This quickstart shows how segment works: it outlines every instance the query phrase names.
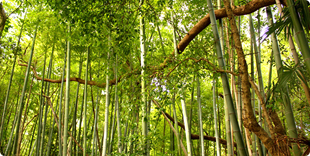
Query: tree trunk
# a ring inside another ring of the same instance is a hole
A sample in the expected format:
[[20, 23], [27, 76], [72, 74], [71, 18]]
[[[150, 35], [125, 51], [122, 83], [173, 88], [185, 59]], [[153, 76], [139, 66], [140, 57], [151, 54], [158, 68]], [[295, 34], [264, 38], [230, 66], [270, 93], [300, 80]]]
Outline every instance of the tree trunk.
[[239, 34], [235, 23], [234, 16], [228, 1], [224, 0], [224, 1], [232, 30], [233, 37], [235, 42], [239, 63], [239, 72], [241, 77], [242, 83], [242, 97], [244, 104], [245, 108], [244, 112], [243, 119], [244, 126], [254, 133], [261, 139], [265, 146], [271, 154], [272, 155], [284, 155], [278, 149], [278, 147], [268, 135], [265, 130], [261, 127], [260, 127], [255, 118], [251, 104], [250, 86], [246, 62], [241, 43]]

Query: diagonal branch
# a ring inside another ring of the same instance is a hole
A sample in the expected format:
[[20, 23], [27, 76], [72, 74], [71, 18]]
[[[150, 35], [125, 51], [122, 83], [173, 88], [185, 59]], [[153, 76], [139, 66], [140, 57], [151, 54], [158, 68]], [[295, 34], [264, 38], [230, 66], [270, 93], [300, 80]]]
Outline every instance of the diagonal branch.
[[[186, 35], [179, 43], [178, 46], [179, 53], [182, 53], [191, 41], [203, 30], [211, 23], [210, 18], [210, 14], [208, 14], [200, 20]], [[247, 3], [247, 4], [237, 7], [233, 9], [233, 13], [235, 16], [239, 16], [248, 14], [252, 13], [261, 8], [267, 6], [274, 4], [276, 4], [276, 1], [274, 0], [252, 0], [252, 1]], [[227, 17], [227, 14], [225, 8], [223, 8], [214, 11], [216, 18], [219, 19], [226, 17]], [[286, 5], [286, 1], [284, 0], [281, 2], [285, 5]]]
[[9, 17], [14, 13], [22, 6], [23, 2], [23, 0], [20, 5], [7, 16], [7, 19]]

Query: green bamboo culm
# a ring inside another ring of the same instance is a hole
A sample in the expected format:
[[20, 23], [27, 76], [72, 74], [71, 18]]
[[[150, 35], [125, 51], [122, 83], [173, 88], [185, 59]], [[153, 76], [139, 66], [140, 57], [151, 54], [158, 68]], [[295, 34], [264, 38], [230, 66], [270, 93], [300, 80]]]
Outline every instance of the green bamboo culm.
[[[35, 42], [38, 29], [39, 23], [37, 23], [34, 34], [31, 50], [28, 62], [28, 64], [25, 77], [24, 83], [22, 91], [21, 96], [19, 103], [19, 109], [17, 115], [17, 120], [15, 134], [15, 144], [16, 142], [14, 149], [13, 155], [15, 155], [17, 150], [17, 145], [19, 134], [21, 118], [22, 113], [24, 106], [24, 101], [25, 93], [27, 86], [29, 76], [30, 68], [34, 51]], [[9, 143], [8, 146], [9, 147], [10, 147]]]
[[62, 148], [63, 144], [62, 143], [62, 125], [61, 127], [62, 119], [61, 121], [62, 117], [62, 97], [63, 93], [64, 81], [65, 74], [66, 62], [67, 59], [65, 58], [67, 57], [65, 53], [64, 58], [64, 63], [62, 77], [61, 81], [61, 85], [59, 97], [59, 122], [58, 120], [59, 125], [58, 130], [58, 139], [59, 145], [58, 143], [59, 149], [59, 156], [62, 156], [62, 151], [63, 153]]
[[[146, 94], [145, 79], [145, 69], [144, 71], [145, 65], [145, 58], [146, 54], [145, 49], [146, 49], [145, 44], [145, 25], [143, 13], [141, 8], [140, 15], [140, 41], [141, 59], [141, 85], [142, 103], [142, 120], [141, 118], [142, 124], [142, 134], [144, 138], [143, 139], [143, 151], [144, 155], [149, 155], [149, 152], [147, 144], [147, 104]], [[140, 6], [144, 5], [143, 4], [143, 0], [140, 0]]]
[[[83, 142], [81, 140], [82, 126], [82, 122], [79, 122], [79, 129], [78, 138], [78, 142]], [[80, 113], [80, 117], [79, 120], [82, 121], [83, 119], [83, 114], [84, 104], [84, 100], [82, 100], [81, 109]], [[76, 154], [77, 156], [81, 155], [79, 154], [81, 150], [80, 147], [79, 149], [78, 147]], [[83, 99], [85, 95], [83, 91]]]
[[[45, 155], [43, 154], [46, 150], [46, 148], [48, 149], [49, 147], [44, 148], [44, 140], [46, 124], [47, 120], [47, 116], [49, 112], [49, 108], [48, 101], [46, 101], [45, 110], [44, 122], [43, 125], [42, 135], [41, 139], [42, 138], [40, 150], [40, 155]], [[48, 66], [47, 77], [49, 80], [51, 77], [51, 71], [52, 61], [51, 63], [53, 55], [50, 56], [51, 58]], [[50, 86], [50, 82], [45, 82], [45, 91], [44, 91], [47, 97], [49, 97]], [[55, 47], [54, 43], [52, 49], [52, 55], [54, 51], [54, 45]], [[50, 126], [51, 124], [51, 123], [53, 119], [51, 117], [50, 119]], [[47, 141], [50, 142], [50, 140]], [[52, 127], [51, 125], [50, 127]]]
[[[50, 155], [51, 150], [51, 146], [53, 138], [53, 128], [55, 124], [55, 122], [56, 122], [54, 118], [51, 117], [51, 122], [53, 119], [53, 123], [54, 124], [50, 125], [49, 134], [49, 136], [47, 148], [47, 155]], [[50, 80], [52, 71], [52, 66], [53, 56], [55, 48], [55, 37], [54, 37], [52, 49], [51, 56], [49, 63], [48, 72], [48, 77]], [[50, 84], [48, 81], [48, 87], [47, 96], [49, 96], [49, 92]], [[57, 111], [57, 108], [56, 109]]]
[[[99, 99], [100, 90], [101, 89], [97, 88], [97, 94], [96, 101], [95, 112], [95, 116], [93, 128], [93, 142], [92, 153], [91, 155], [93, 156], [98, 154], [96, 154], [97, 152], [97, 144], [96, 140], [98, 137], [96, 133], [97, 129], [98, 112], [99, 107], [98, 109]], [[99, 74], [98, 77], [99, 79]]]
[[256, 41], [256, 37], [254, 29], [253, 22], [251, 14], [249, 15], [250, 23], [250, 31], [252, 40], [254, 47], [255, 56], [256, 62], [257, 74], [258, 74], [259, 90], [261, 95], [264, 99], [265, 101], [264, 85], [262, 76], [261, 65], [261, 59], [258, 48]]
[[[41, 87], [40, 99], [40, 103], [39, 112], [40, 110], [39, 117], [39, 121], [38, 132], [37, 137], [39, 138], [37, 143], [36, 154], [38, 156], [42, 154], [39, 152], [42, 152], [41, 149], [43, 145], [44, 141], [44, 129], [42, 134], [42, 125], [43, 127], [46, 125], [42, 124], [42, 122], [43, 114], [45, 98], [43, 95], [44, 91], [43, 90], [47, 87], [45, 86], [44, 88], [44, 81], [43, 81], [45, 77], [45, 73], [46, 59], [46, 50], [45, 48], [44, 61], [42, 76]], [[48, 108], [46, 105], [45, 108]], [[46, 115], [46, 112], [45, 113]]]
[[[255, 135], [257, 139], [258, 152], [260, 156], [263, 156], [263, 150], [264, 146], [262, 144], [261, 140]], [[259, 121], [259, 125], [262, 126], [262, 110], [260, 101], [258, 99], [258, 109]], [[260, 13], [260, 9], [258, 9], [258, 13], [257, 17], [258, 21], [258, 36], [260, 36], [261, 32], [260, 34], [261, 30], [261, 22], [260, 17], [261, 17]], [[258, 45], [258, 51], [260, 55], [261, 53], [261, 44]], [[261, 43], [261, 41], [259, 37], [258, 39], [258, 43]]]
[[288, 10], [290, 14], [292, 21], [294, 30], [297, 37], [296, 40], [298, 40], [299, 44], [298, 44], [300, 51], [301, 49], [302, 57], [304, 58], [304, 62], [306, 66], [308, 73], [310, 73], [310, 50], [308, 42], [308, 39], [307, 39], [303, 28], [300, 21], [299, 17], [295, 8], [295, 5], [293, 0], [287, 0], [288, 8]]
[[214, 128], [216, 140], [216, 148], [217, 156], [220, 156], [220, 148], [219, 135], [217, 121], [217, 111], [216, 96], [217, 98], [216, 91], [216, 83], [217, 83], [215, 78], [216, 74], [214, 72], [213, 79], [213, 88], [212, 86], [213, 94], [213, 105], [214, 121]]
[[173, 110], [174, 124], [174, 128], [176, 132], [176, 138], [178, 150], [178, 154], [181, 155], [181, 145], [179, 132], [178, 125], [176, 110], [175, 105], [175, 92], [174, 90], [172, 97], [172, 106]]
[[10, 79], [8, 86], [8, 87], [5, 99], [3, 111], [1, 120], [0, 129], [0, 141], [1, 147], [3, 143], [2, 139], [4, 120], [6, 115], [8, 99], [9, 99], [10, 91], [11, 86], [13, 77], [14, 76], [15, 66], [17, 58], [18, 46], [19, 48], [21, 37], [23, 30], [26, 17], [26, 13], [20, 29], [20, 33], [18, 37], [18, 41], [15, 49], [14, 50], [13, 55], [14, 53], [14, 59], [11, 72]]
[[[72, 129], [73, 137], [77, 139], [76, 130], [76, 126], [77, 128], [76, 123], [77, 114], [78, 104], [79, 92], [80, 82], [78, 82], [77, 87], [76, 96], [74, 109], [73, 118], [72, 125]], [[81, 77], [82, 65], [82, 57], [80, 57], [79, 70], [79, 71], [78, 77], [80, 78]], [[72, 155], [74, 155], [75, 156], [77, 152], [76, 153], [77, 148], [76, 150], [76, 144], [74, 143], [75, 144], [71, 147]]]
[[[238, 148], [238, 152], [239, 151], [241, 156], [246, 156], [248, 155], [244, 144], [242, 135], [240, 132], [240, 128], [237, 119], [234, 107], [230, 89], [228, 78], [226, 73], [221, 73], [221, 77], [223, 85], [224, 93], [226, 102], [228, 107], [230, 119], [233, 127], [236, 140]], [[220, 41], [218, 30], [216, 24], [216, 20], [213, 8], [212, 2], [211, 0], [207, 0], [208, 6], [210, 12], [210, 16], [211, 22], [214, 38], [216, 45], [216, 49], [217, 53], [218, 61], [220, 68], [225, 70], [226, 69], [225, 64], [223, 57]]]
[[84, 132], [83, 137], [83, 156], [86, 156], [87, 142], [87, 137], [86, 139], [87, 135], [87, 92], [88, 78], [88, 74], [89, 58], [90, 50], [90, 46], [88, 46], [87, 51], [87, 57], [85, 73], [85, 78], [84, 95], [84, 104], [83, 121], [83, 125], [84, 129], [83, 134]]
[[[298, 137], [295, 121], [290, 99], [287, 84], [286, 86], [286, 82], [283, 88], [282, 87], [280, 93], [284, 104], [286, 120], [287, 122], [288, 132], [290, 137], [293, 138], [297, 139]], [[279, 48], [278, 41], [277, 37], [275, 33], [272, 33], [271, 35], [273, 52], [276, 66], [277, 70], [278, 78], [279, 76], [279, 81], [281, 81], [281, 75], [283, 72], [283, 68], [280, 50]], [[268, 20], [270, 25], [273, 25], [273, 16], [270, 7], [267, 7], [266, 11], [268, 16]], [[300, 149], [296, 143], [292, 143], [293, 145], [293, 151], [295, 156], [299, 156], [302, 155]]]
[[205, 156], [204, 141], [203, 129], [202, 116], [201, 105], [201, 101], [200, 86], [199, 77], [197, 74], [197, 94], [198, 110], [198, 114], [199, 128], [199, 132], [200, 148], [201, 146], [200, 150], [201, 156]]
[[115, 106], [117, 118], [117, 123], [118, 139], [118, 152], [121, 153], [122, 153], [122, 138], [121, 140], [122, 136], [121, 131], [120, 114], [119, 102], [118, 97], [118, 82], [117, 71], [118, 65], [117, 61], [118, 61], [117, 55], [116, 53], [115, 60], [115, 81], [116, 79], [115, 86]]
[[[254, 78], [255, 80], [255, 76], [254, 73], [255, 73], [254, 69], [254, 65], [255, 61], [254, 63], [253, 43], [254, 45], [253, 40], [251, 40], [250, 53], [250, 57], [251, 63], [250, 61], [251, 66], [250, 69], [251, 67], [251, 72], [250, 74], [253, 80]], [[253, 109], [254, 113], [255, 111], [255, 92], [253, 87], [251, 87], [251, 101]], [[252, 135], [252, 147], [253, 155], [256, 156], [256, 145], [255, 138], [256, 140], [255, 136], [257, 135], [253, 134]], [[251, 152], [250, 147], [248, 147], [249, 151], [249, 153]]]
[[[250, 33], [252, 40], [251, 39], [252, 44], [254, 47], [255, 58], [256, 66], [257, 70], [259, 87], [259, 91], [264, 100], [265, 100], [265, 96], [263, 79], [262, 75], [261, 66], [261, 60], [260, 43], [258, 47], [257, 45], [256, 36], [255, 34], [253, 22], [252, 16], [253, 15], [249, 14], [250, 24]], [[253, 139], [253, 152], [255, 148], [255, 152], [256, 150], [256, 144], [255, 140], [257, 139], [259, 140], [255, 134], [253, 135], [255, 135]], [[255, 67], [251, 68], [251, 72], [253, 73], [252, 77], [254, 80], [254, 68]], [[260, 106], [261, 101], [258, 100], [259, 109], [261, 108], [261, 104]], [[262, 152], [261, 146], [258, 146], [258, 149], [262, 154], [261, 150]], [[254, 99], [255, 95], [253, 92], [252, 98]], [[261, 118], [260, 111], [259, 112], [259, 118]], [[253, 104], [254, 108], [255, 108], [255, 101]], [[255, 155], [258, 153], [256, 152], [253, 154]], [[254, 57], [253, 59], [253, 65], [254, 63]], [[255, 115], [255, 109], [254, 111], [253, 111]], [[251, 56], [252, 58], [252, 53]], [[253, 91], [254, 93], [254, 90]]]
[[111, 45], [111, 36], [109, 35], [108, 47], [107, 54], [107, 64], [106, 81], [106, 97], [105, 110], [105, 114], [104, 131], [103, 145], [102, 150], [102, 156], [106, 156], [108, 136], [108, 125], [109, 119], [108, 121], [109, 115], [109, 105], [110, 101], [109, 96], [109, 64]]
[[[71, 43], [70, 38], [69, 38], [67, 42], [67, 62], [66, 83], [66, 89], [65, 106], [64, 124], [64, 129], [63, 136], [64, 134], [63, 141], [63, 156], [66, 156], [68, 147], [67, 149], [68, 132], [68, 128], [69, 112], [70, 88], [70, 64], [71, 52], [70, 45]], [[71, 33], [70, 21], [68, 24], [68, 36], [70, 37]]]
[[[260, 53], [257, 46], [256, 39], [254, 31], [252, 16], [253, 15], [249, 14], [250, 23], [251, 47], [250, 51], [251, 59], [251, 76], [254, 80], [254, 72], [255, 74], [254, 67], [254, 63], [253, 48], [254, 46], [255, 50], [256, 62], [258, 66], [257, 65], [257, 69], [259, 77], [259, 84], [262, 85], [261, 80], [262, 80], [261, 73], [260, 62], [257, 61], [260, 60]], [[255, 156], [257, 155], [256, 148], [256, 136], [254, 133], [252, 136], [252, 146], [253, 152], [251, 153]], [[253, 109], [254, 115], [255, 117], [255, 95], [253, 87], [251, 87], [252, 91], [251, 95], [252, 99], [251, 101]], [[248, 147], [249, 151], [249, 154], [251, 151], [251, 147]], [[258, 103], [260, 102], [259, 100]], [[260, 90], [262, 90], [261, 88]]]
[[185, 128], [185, 132], [187, 147], [187, 155], [190, 156], [192, 155], [192, 150], [191, 137], [189, 124], [187, 114], [186, 106], [184, 94], [185, 93], [184, 89], [184, 85], [181, 89], [181, 91], [180, 95], [182, 108], [183, 118]]

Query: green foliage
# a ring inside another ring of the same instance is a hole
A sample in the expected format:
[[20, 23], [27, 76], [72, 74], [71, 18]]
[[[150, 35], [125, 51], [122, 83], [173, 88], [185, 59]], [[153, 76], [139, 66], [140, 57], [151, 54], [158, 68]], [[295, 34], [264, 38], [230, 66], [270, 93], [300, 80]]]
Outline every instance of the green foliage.
[[[149, 100], [153, 99], [159, 102], [160, 106], [151, 105], [149, 119], [144, 119], [150, 122], [147, 140], [150, 141], [150, 155], [165, 155], [177, 153], [176, 139], [174, 152], [169, 150], [170, 142], [170, 127], [163, 117], [161, 110], [172, 115], [172, 95], [176, 92], [176, 108], [177, 120], [183, 123], [180, 99], [180, 94], [184, 94], [185, 101], [188, 112], [192, 109], [191, 134], [199, 134], [198, 125], [196, 92], [191, 102], [192, 85], [196, 86], [196, 82], [192, 82], [194, 75], [199, 76], [201, 83], [201, 99], [204, 134], [213, 135], [212, 78], [217, 80], [218, 95], [223, 94], [222, 84], [220, 80], [220, 73], [215, 71], [212, 65], [203, 60], [194, 62], [202, 57], [212, 63], [218, 59], [212, 55], [215, 49], [212, 31], [210, 26], [201, 32], [178, 57], [172, 58], [173, 47], [172, 28], [176, 28], [177, 39], [178, 43], [199, 20], [209, 12], [204, 0], [192, 1], [184, 1], [158, 0], [144, 1], [144, 5], [140, 6], [138, 1], [132, 0], [123, 1], [119, 0], [106, 1], [93, 0], [89, 1], [73, 0], [46, 0], [42, 1], [28, 0], [6, 23], [6, 30], [1, 39], [0, 54], [0, 113], [3, 109], [4, 95], [7, 89], [9, 74], [14, 56], [15, 49], [20, 64], [27, 64], [30, 52], [30, 44], [33, 37], [35, 25], [40, 22], [32, 65], [37, 73], [37, 76], [42, 77], [44, 52], [48, 53], [46, 58], [51, 58], [51, 51], [54, 43], [55, 48], [52, 65], [51, 80], [60, 80], [62, 75], [65, 55], [68, 40], [71, 41], [71, 77], [85, 79], [78, 76], [80, 62], [82, 62], [83, 69], [81, 75], [85, 75], [86, 57], [86, 47], [90, 46], [91, 52], [90, 57], [91, 63], [88, 71], [91, 84], [97, 83], [101, 87], [105, 85], [105, 76], [108, 74], [114, 84], [114, 72], [112, 68], [106, 70], [108, 50], [111, 55], [110, 61], [112, 65], [116, 55], [118, 56], [118, 74], [121, 78], [118, 84], [119, 89], [122, 138], [127, 146], [127, 153], [134, 155], [142, 155], [143, 149], [141, 130], [141, 81], [139, 27], [138, 15], [141, 10], [145, 18], [146, 28], [146, 45], [147, 49], [145, 74], [146, 82], [146, 92]], [[268, 88], [267, 106], [278, 111], [282, 110], [281, 99], [278, 95], [284, 84], [288, 84], [290, 96], [295, 106], [294, 114], [303, 119], [305, 136], [309, 135], [307, 131], [309, 120], [306, 115], [301, 116], [297, 114], [305, 114], [309, 109], [299, 81], [309, 82], [309, 75], [306, 71], [302, 57], [299, 65], [294, 64], [290, 55], [287, 41], [283, 32], [288, 26], [291, 30], [291, 18], [284, 8], [284, 19], [279, 19], [266, 33], [265, 40], [261, 42], [261, 61], [264, 80], [268, 78], [270, 48], [270, 40], [266, 37], [275, 31], [279, 38], [281, 54], [283, 56], [285, 65], [280, 77], [273, 76], [273, 85]], [[5, 132], [5, 139], [0, 141], [2, 148], [6, 145], [16, 112], [16, 104], [19, 99], [26, 67], [17, 65], [13, 79], [9, 110], [5, 125], [9, 128]], [[40, 88], [41, 81], [34, 77], [30, 101], [27, 112], [27, 122], [38, 113]], [[115, 108], [105, 108], [105, 91], [100, 88], [99, 96], [98, 131], [99, 138], [102, 147], [102, 137], [104, 130], [104, 110], [109, 109], [111, 117]], [[97, 85], [92, 85], [92, 91], [87, 92], [87, 117], [89, 122], [87, 140], [92, 140], [93, 109]], [[76, 125], [69, 125], [72, 123], [75, 100], [71, 100], [69, 107], [69, 115], [68, 119], [69, 127], [76, 126], [78, 135], [84, 87], [82, 83], [78, 96], [77, 115]], [[248, 17], [242, 17], [241, 30], [241, 38], [248, 63], [250, 50], [250, 39], [246, 22]], [[219, 122], [221, 126], [221, 137], [225, 139], [224, 99], [217, 95], [217, 104], [219, 108]], [[51, 96], [54, 111], [59, 116], [56, 106], [60, 89], [60, 83], [51, 83], [50, 98]], [[31, 140], [31, 128], [36, 124], [36, 120], [32, 120], [26, 128], [22, 143], [25, 147], [25, 151], [30, 151], [29, 146], [25, 144]], [[230, 45], [229, 49], [233, 50], [234, 41], [231, 40], [230, 31], [227, 35], [225, 29], [224, 39], [230, 39], [226, 43], [224, 58], [229, 66], [228, 42]], [[52, 155], [56, 155], [59, 151], [57, 128], [56, 124], [52, 127], [54, 131], [52, 146]], [[17, 36], [27, 7], [27, 13], [25, 24], [25, 30], [22, 34], [21, 46], [17, 47]], [[299, 13], [304, 22], [304, 27], [309, 25], [302, 1], [296, 2]], [[112, 155], [125, 155], [125, 152], [121, 153], [117, 152], [117, 135], [115, 135]], [[10, 4], [6, 3], [7, 13], [14, 9], [19, 1]], [[47, 119], [46, 129], [50, 128], [50, 122], [54, 117], [50, 110]], [[213, 153], [213, 144], [207, 142], [206, 147], [209, 155]], [[67, 34], [67, 22], [71, 22], [71, 38]], [[77, 82], [71, 81], [70, 85], [71, 91], [77, 89]], [[234, 53], [235, 64], [234, 73], [238, 74], [237, 61]], [[171, 22], [171, 10], [175, 15], [176, 23]], [[92, 143], [88, 143], [87, 154], [91, 153]], [[76, 95], [75, 91], [69, 94], [70, 99], [75, 99]], [[178, 132], [183, 133], [183, 143], [186, 149], [184, 130]], [[108, 39], [108, 34], [111, 34], [111, 45], [109, 48]], [[111, 101], [114, 95], [114, 90], [110, 87]], [[266, 26], [266, 19], [263, 19], [261, 25]], [[194, 149], [197, 150], [196, 141], [193, 141]], [[157, 27], [159, 27], [162, 39], [160, 39]], [[254, 18], [254, 27], [259, 23]], [[219, 69], [218, 64], [214, 63], [215, 68]], [[124, 138], [125, 128], [127, 128], [127, 134]], [[133, 145], [133, 151], [130, 151], [130, 145]], [[30, 79], [35, 75], [33, 70]], [[45, 130], [45, 136], [50, 135]], [[25, 90], [29, 91], [29, 84]], [[178, 90], [184, 88], [183, 93]], [[38, 130], [34, 130], [35, 137]], [[242, 1], [239, 5], [246, 3]], [[227, 19], [223, 19], [224, 24]], [[45, 139], [45, 144], [49, 140]], [[298, 70], [306, 77], [301, 75]]]

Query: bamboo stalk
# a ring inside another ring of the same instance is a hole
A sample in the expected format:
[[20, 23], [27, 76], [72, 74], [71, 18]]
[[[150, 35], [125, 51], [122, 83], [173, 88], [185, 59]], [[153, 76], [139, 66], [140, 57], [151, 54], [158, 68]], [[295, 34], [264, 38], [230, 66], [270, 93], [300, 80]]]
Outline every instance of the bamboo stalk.
[[[205, 156], [204, 142], [203, 133], [203, 128], [202, 117], [201, 104], [201, 100], [200, 87], [199, 76], [197, 76], [197, 94], [198, 110], [198, 116], [199, 128], [199, 132], [200, 148], [201, 146], [200, 150], [201, 156]], [[175, 123], [177, 123], [176, 121]]]
[[108, 125], [109, 119], [108, 121], [109, 115], [109, 102], [110, 104], [109, 96], [110, 92], [109, 94], [109, 62], [110, 56], [109, 52], [110, 54], [111, 44], [111, 40], [110, 42], [111, 38], [109, 34], [109, 50], [107, 52], [107, 66], [106, 83], [107, 81], [106, 86], [106, 97], [105, 110], [105, 114], [104, 131], [103, 145], [102, 152], [102, 156], [106, 156], [107, 145], [108, 133]]
[[16, 48], [15, 47], [13, 54], [14, 52], [14, 59], [11, 72], [10, 78], [7, 91], [6, 94], [3, 110], [2, 117], [1, 116], [0, 132], [0, 144], [4, 143], [2, 141], [3, 128], [4, 122], [4, 121], [6, 114], [8, 101], [10, 93], [11, 86], [13, 77], [14, 76], [15, 66], [17, 58], [16, 51], [17, 53], [17, 47], [19, 47], [22, 33], [26, 17], [26, 15], [25, 13], [24, 19], [22, 25], [20, 29], [20, 33], [18, 39], [17, 45]]
[[[247, 155], [247, 153], [245, 149], [245, 144], [244, 146], [243, 138], [240, 132], [240, 128], [237, 120], [234, 108], [231, 94], [229, 84], [228, 78], [226, 73], [221, 73], [221, 75], [224, 91], [225, 99], [228, 106], [229, 113], [230, 115], [230, 119], [232, 122], [233, 127], [234, 129], [234, 133], [236, 137], [236, 140], [238, 145], [238, 149], [241, 155]], [[221, 45], [219, 41], [219, 35], [218, 30], [216, 24], [216, 20], [213, 8], [212, 1], [210, 0], [208, 0], [208, 7], [210, 11], [210, 16], [213, 33], [215, 40], [214, 38], [216, 45], [217, 55], [220, 68], [225, 70], [225, 64], [223, 58], [222, 52]]]
[[[285, 114], [287, 123], [289, 136], [292, 138], [298, 138], [297, 131], [296, 127], [295, 120], [292, 108], [287, 85], [285, 82], [285, 86], [282, 88], [280, 93], [282, 98], [285, 110]], [[277, 73], [280, 80], [281, 80], [281, 74], [283, 73], [283, 69], [281, 56], [277, 37], [275, 33], [272, 33], [271, 35], [273, 51], [274, 56], [277, 70]], [[293, 143], [293, 150], [295, 155], [297, 156], [302, 155], [300, 149], [296, 143]], [[273, 16], [269, 6], [268, 8], [267, 6], [267, 11], [268, 19], [270, 24], [273, 25]]]
[[83, 137], [83, 147], [85, 150], [83, 152], [83, 156], [86, 156], [87, 142], [86, 143], [87, 139], [87, 110], [87, 97], [88, 89], [87, 91], [88, 72], [89, 60], [90, 50], [90, 46], [88, 46], [87, 49], [87, 57], [85, 73], [85, 78], [84, 95], [84, 103], [83, 120], [83, 125], [84, 129], [83, 134], [84, 132]]
[[189, 124], [187, 115], [187, 111], [185, 102], [185, 98], [183, 94], [184, 94], [184, 85], [181, 90], [180, 96], [181, 100], [182, 109], [183, 119], [185, 127], [186, 140], [187, 146], [187, 155], [190, 156], [192, 155], [192, 150], [191, 137]]
[[[66, 90], [65, 107], [64, 124], [64, 129], [63, 146], [63, 156], [65, 156], [67, 155], [67, 151], [68, 147], [67, 148], [68, 132], [68, 126], [69, 114], [69, 110], [70, 92], [70, 81], [66, 81]], [[67, 68], [66, 77], [69, 78], [70, 78], [70, 65], [71, 53], [71, 49], [70, 45], [71, 43], [70, 39], [68, 39], [67, 48]], [[71, 31], [70, 22], [68, 25], [68, 34], [69, 36], [71, 35]]]
[[[28, 80], [30, 69], [31, 64], [34, 51], [35, 42], [38, 28], [38, 23], [36, 26], [34, 35], [31, 50], [30, 55], [26, 72], [26, 74], [24, 82], [23, 89], [21, 95], [21, 97], [19, 103], [19, 109], [17, 113], [17, 120], [15, 134], [15, 142], [16, 142], [13, 153], [14, 155], [16, 154], [16, 150], [17, 142], [19, 137], [18, 133], [20, 129], [21, 117], [24, 105], [24, 98], [26, 89], [28, 82]], [[10, 147], [10, 144], [8, 144], [8, 147]]]
[[[62, 116], [62, 97], [63, 93], [64, 79], [65, 75], [66, 61], [66, 55], [65, 53], [64, 59], [64, 63], [62, 76], [61, 85], [59, 97], [59, 105], [58, 109], [59, 107], [58, 113], [59, 111], [59, 121], [57, 122], [61, 123], [62, 121], [61, 122]], [[59, 148], [59, 156], [62, 156], [63, 149], [62, 146], [63, 148], [62, 141], [63, 136], [62, 133], [62, 128], [60, 125], [58, 128], [58, 136], [59, 146], [58, 144]]]

